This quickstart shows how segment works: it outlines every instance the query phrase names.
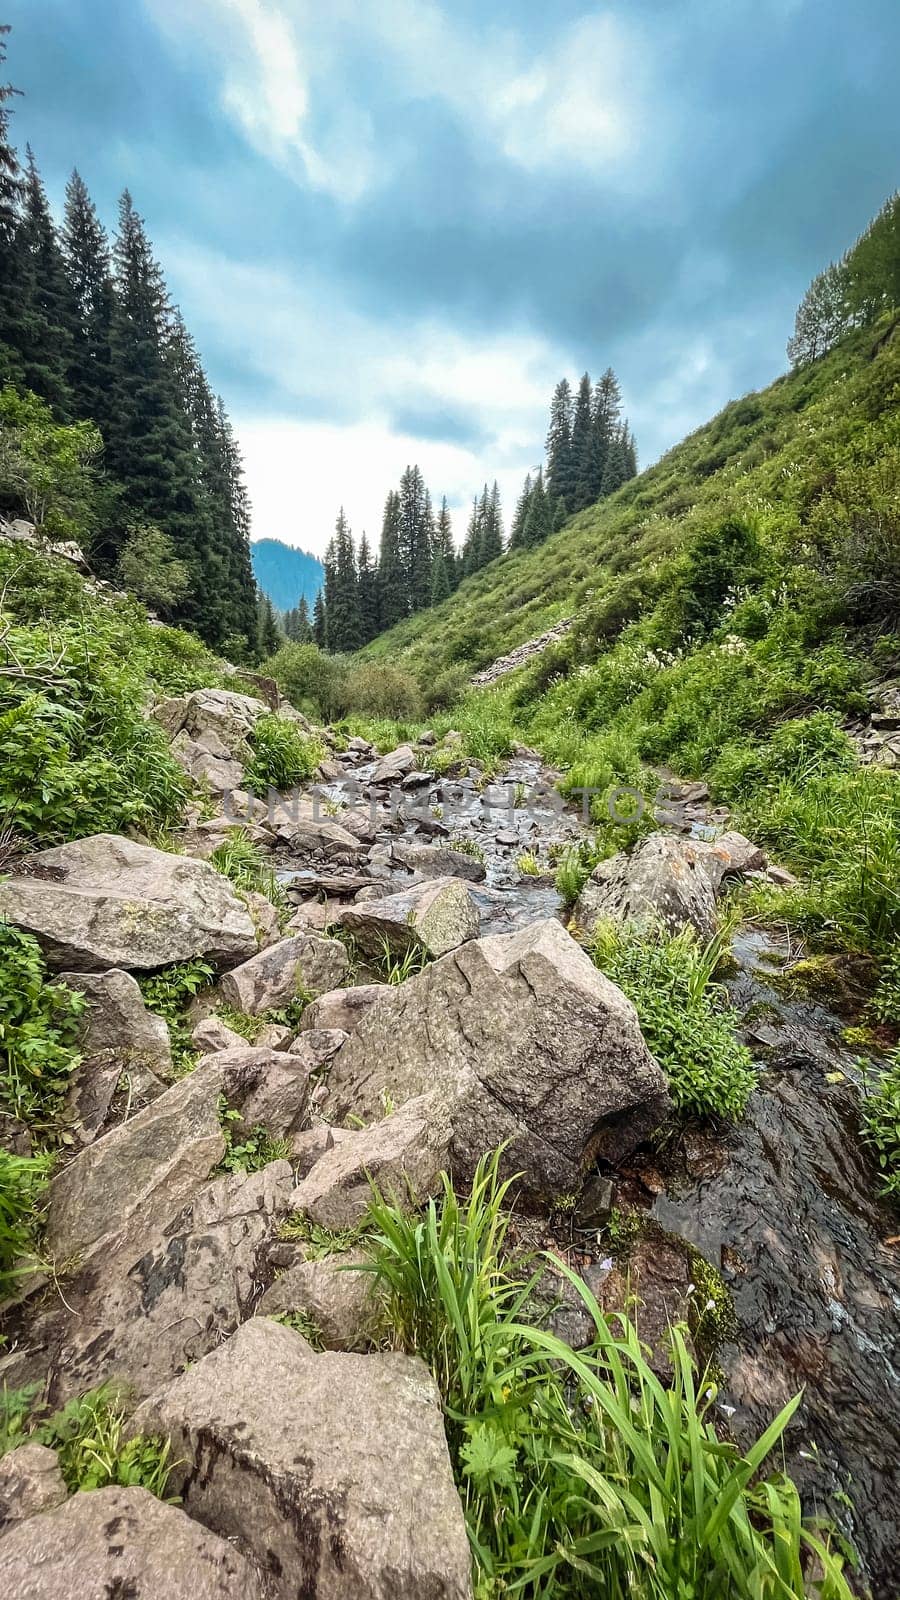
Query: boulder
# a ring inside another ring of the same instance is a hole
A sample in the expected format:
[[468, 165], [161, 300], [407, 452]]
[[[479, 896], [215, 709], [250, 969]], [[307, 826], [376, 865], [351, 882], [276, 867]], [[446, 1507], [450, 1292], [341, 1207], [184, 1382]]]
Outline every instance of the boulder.
[[214, 753], [218, 750], [228, 755], [237, 754], [244, 759], [249, 754], [247, 740], [259, 718], [269, 713], [269, 707], [260, 700], [233, 691], [214, 688], [201, 688], [185, 696], [163, 700], [152, 711], [153, 718], [161, 724], [172, 739], [183, 732], [190, 740], [203, 744]]
[[425, 878], [449, 876], [474, 882], [483, 882], [486, 876], [486, 867], [481, 859], [469, 853], [446, 846], [413, 845], [399, 842], [393, 846], [393, 858], [419, 876]]
[[215, 1013], [202, 1018], [192, 1029], [191, 1042], [197, 1050], [205, 1054], [228, 1051], [242, 1048], [247, 1042], [244, 1037], [229, 1027]]
[[127, 1075], [130, 1105], [140, 1104], [158, 1096], [164, 1087], [158, 1079], [170, 1077], [172, 1066], [171, 1048], [167, 1023], [146, 1008], [137, 982], [128, 972], [116, 969], [100, 974], [62, 972], [59, 981], [85, 995], [87, 1003], [79, 1024], [79, 1045], [83, 1057], [74, 1075], [68, 1101], [68, 1119], [79, 1141], [87, 1144], [102, 1130], [110, 1115], [113, 1099], [123, 1075]]
[[101, 971], [112, 968], [148, 970], [199, 957], [227, 966], [253, 955], [257, 946], [253, 923], [246, 906], [228, 881], [206, 862], [171, 854], [120, 836], [99, 834], [38, 853], [0, 884], [0, 913], [35, 936], [52, 966], [81, 971]]
[[0, 1540], [0, 1590], [14, 1600], [101, 1600], [229, 1600], [264, 1600], [265, 1593], [255, 1567], [226, 1541], [209, 1532], [175, 1506], [164, 1504], [144, 1488], [109, 1487], [77, 1494], [58, 1507], [20, 1525]]
[[68, 1496], [55, 1451], [39, 1444], [28, 1442], [20, 1445], [0, 1458], [0, 1534], [7, 1532], [15, 1525], [61, 1504]]
[[351, 933], [365, 954], [381, 955], [386, 945], [394, 953], [402, 957], [411, 949], [439, 958], [468, 940], [477, 939], [480, 928], [479, 912], [466, 884], [457, 878], [439, 878], [417, 884], [382, 899], [369, 901], [343, 908], [339, 914], [339, 924]]
[[203, 1058], [197, 1068], [217, 1069], [221, 1077], [221, 1091], [229, 1105], [239, 1110], [239, 1119], [233, 1126], [239, 1135], [261, 1126], [274, 1136], [282, 1137], [304, 1126], [309, 1100], [309, 1068], [302, 1059], [285, 1051], [245, 1043], [238, 1047]]
[[287, 925], [286, 931], [290, 933], [300, 930], [325, 932], [334, 920], [336, 909], [328, 901], [313, 900], [300, 903]]
[[294, 1171], [298, 1180], [305, 1178], [320, 1159], [339, 1144], [352, 1141], [355, 1136], [354, 1131], [335, 1127], [320, 1122], [291, 1137], [291, 1158]]
[[396, 1105], [429, 1094], [445, 1109], [451, 1128], [450, 1158], [454, 1174], [467, 1181], [484, 1152], [507, 1140], [504, 1170], [522, 1173], [525, 1192], [544, 1199], [578, 1190], [585, 1169], [599, 1156], [613, 1162], [623, 1158], [662, 1121], [669, 1107], [665, 1077], [645, 1045], [633, 1005], [595, 966], [559, 922], [551, 918], [516, 932], [468, 942], [399, 986], [386, 987], [331, 1064], [324, 1108], [329, 1120], [377, 1116], [387, 1095]]
[[414, 749], [409, 745], [403, 745], [380, 758], [372, 773], [370, 781], [374, 786], [385, 786], [396, 782], [417, 769], [417, 758]]
[[300, 1262], [284, 1271], [264, 1294], [257, 1307], [257, 1315], [277, 1316], [299, 1311], [311, 1320], [325, 1349], [333, 1350], [365, 1350], [376, 1337], [378, 1325], [378, 1302], [373, 1292], [374, 1284], [371, 1273], [358, 1269], [366, 1259], [360, 1252], [348, 1252]]
[[316, 818], [311, 815], [276, 823], [278, 834], [294, 856], [350, 864], [355, 863], [365, 848], [356, 837], [341, 825], [328, 818]]
[[349, 1600], [471, 1600], [470, 1555], [461, 1505], [453, 1480], [437, 1390], [422, 1361], [401, 1355], [314, 1354], [299, 1334], [267, 1318], [256, 1317], [206, 1358], [140, 1406], [133, 1427], [169, 1438], [176, 1467], [171, 1481], [188, 1514], [211, 1530], [244, 1546], [268, 1573], [273, 1600]]
[[384, 1117], [382, 1102], [375, 1113], [383, 1118], [360, 1130], [332, 1130], [343, 1136], [321, 1155], [292, 1193], [291, 1208], [305, 1214], [320, 1226], [334, 1231], [353, 1226], [362, 1219], [372, 1198], [372, 1186], [399, 1204], [410, 1205], [428, 1197], [438, 1189], [440, 1174], [447, 1164], [451, 1133], [450, 1125], [439, 1097], [432, 1095], [409, 1100], [395, 1113]]
[[255, 1016], [285, 1006], [301, 992], [314, 996], [338, 987], [346, 978], [350, 959], [342, 942], [309, 932], [298, 932], [261, 951], [249, 960], [224, 975], [218, 988], [222, 999], [240, 1011]]
[[765, 855], [741, 835], [729, 833], [712, 842], [681, 838], [665, 833], [654, 833], [647, 838], [630, 854], [620, 854], [598, 864], [585, 884], [574, 911], [575, 924], [587, 935], [603, 920], [644, 925], [660, 922], [673, 932], [689, 924], [704, 941], [715, 933], [717, 896], [725, 877], [762, 865]]
[[321, 995], [305, 1008], [301, 1022], [301, 1033], [311, 1030], [341, 1030], [347, 1034], [352, 1033], [373, 1002], [384, 992], [385, 984], [365, 984], [353, 987], [336, 989]]
[[302, 1060], [310, 1074], [317, 1072], [329, 1062], [346, 1041], [348, 1033], [338, 1028], [304, 1030], [288, 1047], [288, 1053]]
[[241, 788], [244, 776], [244, 767], [240, 762], [229, 757], [225, 750], [220, 754], [191, 739], [182, 730], [171, 742], [171, 753], [183, 769], [195, 783], [204, 785], [214, 795], [229, 794]]
[[266, 1023], [255, 1036], [254, 1043], [259, 1047], [264, 1047], [277, 1051], [284, 1051], [288, 1050], [294, 1038], [295, 1031], [293, 1027], [275, 1023]]

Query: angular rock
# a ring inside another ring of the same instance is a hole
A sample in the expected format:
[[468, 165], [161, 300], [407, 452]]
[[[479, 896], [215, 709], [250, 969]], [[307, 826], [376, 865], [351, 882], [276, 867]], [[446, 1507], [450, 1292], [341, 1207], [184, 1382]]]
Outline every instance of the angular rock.
[[317, 820], [309, 815], [279, 826], [278, 833], [294, 856], [311, 858], [349, 864], [355, 863], [365, 848], [356, 837], [336, 822], [327, 818]]
[[145, 1489], [109, 1487], [76, 1494], [64, 1504], [15, 1528], [0, 1541], [0, 1590], [14, 1600], [154, 1600], [165, 1595], [166, 1600], [264, 1600], [265, 1594], [255, 1567], [226, 1541], [209, 1532], [175, 1506], [164, 1504]]
[[380, 758], [371, 776], [371, 783], [376, 786], [384, 786], [398, 781], [408, 774], [416, 770], [417, 766], [416, 753], [410, 745], [403, 745]]
[[171, 743], [171, 752], [180, 765], [196, 783], [205, 785], [213, 795], [229, 794], [241, 788], [244, 776], [244, 767], [240, 762], [230, 758], [224, 750], [220, 754], [210, 751], [181, 730]]
[[352, 1130], [332, 1127], [328, 1124], [319, 1122], [306, 1130], [291, 1136], [291, 1157], [296, 1177], [300, 1180], [308, 1175], [319, 1160], [338, 1145], [352, 1141], [355, 1135]]
[[382, 955], [386, 943], [393, 953], [402, 956], [410, 949], [419, 950], [432, 957], [440, 957], [468, 940], [476, 939], [480, 930], [480, 915], [466, 884], [457, 878], [438, 878], [415, 885], [382, 899], [344, 908], [339, 915], [340, 925], [350, 931], [364, 953]]
[[278, 1316], [297, 1311], [305, 1313], [315, 1326], [325, 1349], [353, 1351], [368, 1348], [376, 1335], [378, 1320], [378, 1303], [373, 1291], [372, 1273], [356, 1270], [367, 1259], [359, 1252], [348, 1252], [298, 1263], [284, 1271], [264, 1294], [256, 1309], [258, 1315]]
[[325, 932], [335, 918], [336, 908], [327, 901], [312, 900], [300, 903], [287, 925], [286, 933], [305, 930], [320, 932]]
[[35, 935], [51, 965], [80, 971], [149, 970], [201, 956], [224, 966], [248, 958], [257, 948], [252, 918], [229, 882], [205, 862], [167, 853], [120, 836], [98, 834], [31, 856], [23, 870], [0, 883], [0, 914]]
[[339, 988], [321, 995], [304, 1010], [300, 1025], [302, 1034], [310, 1030], [340, 1030], [348, 1034], [352, 1033], [373, 1002], [384, 992], [385, 984], [365, 984], [347, 988]]
[[[353, 1226], [364, 1216], [372, 1197], [372, 1185], [399, 1204], [408, 1205], [427, 1198], [437, 1190], [441, 1171], [447, 1167], [451, 1133], [449, 1121], [438, 1097], [427, 1095], [406, 1101], [398, 1111], [360, 1130], [340, 1130], [344, 1136], [325, 1152], [293, 1191], [291, 1209], [303, 1212], [319, 1225], [334, 1231]], [[383, 1115], [383, 1102], [375, 1115]]]
[[349, 970], [349, 958], [345, 947], [337, 940], [324, 938], [314, 933], [299, 932], [270, 946], [248, 961], [226, 973], [220, 981], [219, 991], [223, 999], [238, 1010], [253, 1016], [285, 1006], [302, 991], [314, 996], [340, 986]]
[[738, 833], [726, 833], [714, 841], [685, 839], [658, 832], [645, 839], [632, 854], [620, 854], [598, 864], [585, 885], [573, 913], [576, 925], [589, 935], [601, 920], [644, 925], [660, 922], [673, 932], [688, 924], [706, 941], [716, 932], [716, 899], [725, 878], [763, 866], [765, 854]]
[[295, 1030], [291, 1027], [273, 1023], [266, 1023], [256, 1035], [254, 1041], [257, 1047], [262, 1047], [277, 1051], [284, 1051], [288, 1050], [294, 1038]]
[[59, 981], [86, 996], [87, 1003], [79, 1023], [79, 1042], [82, 1058], [72, 1080], [67, 1107], [67, 1118], [80, 1142], [88, 1143], [100, 1132], [109, 1117], [113, 1099], [123, 1074], [127, 1075], [131, 1105], [155, 1098], [163, 1089], [158, 1074], [165, 1078], [171, 1074], [172, 1062], [169, 1034], [165, 1021], [146, 1009], [138, 984], [129, 973], [116, 969], [100, 974], [61, 972]]
[[242, 1035], [231, 1029], [215, 1013], [201, 1019], [192, 1029], [191, 1040], [196, 1049], [205, 1054], [242, 1048], [247, 1042]]
[[302, 1060], [310, 1074], [318, 1071], [329, 1062], [346, 1041], [348, 1033], [338, 1028], [317, 1028], [304, 1031], [289, 1045], [288, 1053]]
[[[246, 741], [261, 716], [268, 714], [270, 708], [260, 700], [233, 691], [214, 688], [201, 688], [185, 696], [163, 700], [152, 710], [152, 715], [173, 739], [183, 731], [191, 741], [200, 741], [212, 734], [218, 737], [219, 748], [230, 754], [248, 755]], [[207, 748], [217, 749], [217, 745], [208, 743]]]
[[386, 1095], [398, 1106], [419, 1095], [432, 1095], [446, 1110], [452, 1129], [450, 1157], [454, 1174], [468, 1180], [483, 1153], [508, 1139], [504, 1170], [522, 1173], [525, 1192], [544, 1199], [577, 1190], [587, 1166], [599, 1155], [613, 1163], [626, 1155], [662, 1121], [669, 1107], [665, 1077], [644, 1043], [634, 1006], [595, 966], [559, 922], [552, 918], [514, 933], [469, 942], [399, 986], [387, 986], [335, 1058], [328, 1075], [325, 1111], [330, 1120], [377, 1116]]
[[203, 1058], [195, 1072], [202, 1068], [217, 1069], [221, 1076], [221, 1091], [229, 1105], [239, 1109], [240, 1115], [234, 1126], [238, 1135], [260, 1126], [279, 1139], [304, 1126], [309, 1100], [309, 1068], [303, 1060], [286, 1052], [245, 1043], [240, 1047]]
[[187, 1513], [220, 1535], [243, 1542], [269, 1574], [275, 1600], [350, 1600], [471, 1600], [470, 1556], [460, 1501], [453, 1482], [437, 1390], [423, 1362], [400, 1355], [313, 1354], [299, 1334], [265, 1317], [256, 1317], [210, 1355], [139, 1408], [133, 1425], [170, 1438], [173, 1459], [183, 1463], [172, 1476]]
[[61, 1504], [68, 1496], [55, 1451], [39, 1444], [29, 1442], [12, 1449], [0, 1459], [0, 1534], [7, 1532], [15, 1525]]
[[483, 861], [469, 853], [446, 846], [411, 845], [398, 842], [393, 849], [393, 858], [421, 877], [428, 878], [449, 876], [474, 882], [483, 882], [486, 876], [486, 869]]
[[283, 937], [278, 910], [268, 897], [254, 891], [241, 891], [241, 896], [245, 903], [254, 926], [257, 950], [263, 950], [280, 941]]

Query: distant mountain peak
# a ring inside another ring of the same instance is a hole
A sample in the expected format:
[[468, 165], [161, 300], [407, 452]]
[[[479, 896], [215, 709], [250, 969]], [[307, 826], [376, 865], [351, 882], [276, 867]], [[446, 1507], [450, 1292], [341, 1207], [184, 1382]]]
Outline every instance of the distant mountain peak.
[[251, 543], [251, 554], [254, 573], [259, 587], [271, 600], [276, 609], [283, 611], [296, 607], [301, 596], [305, 597], [311, 610], [324, 581], [324, 567], [317, 557], [274, 538], [264, 538]]

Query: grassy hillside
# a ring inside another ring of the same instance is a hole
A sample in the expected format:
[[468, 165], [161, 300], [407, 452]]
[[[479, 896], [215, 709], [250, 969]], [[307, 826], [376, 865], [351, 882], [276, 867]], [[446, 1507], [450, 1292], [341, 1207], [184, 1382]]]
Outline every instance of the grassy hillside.
[[712, 520], [750, 511], [763, 521], [763, 537], [773, 538], [800, 531], [835, 462], [862, 440], [867, 424], [893, 438], [886, 413], [896, 400], [900, 363], [897, 341], [883, 328], [861, 330], [824, 359], [730, 405], [612, 497], [581, 513], [540, 547], [508, 553], [468, 581], [443, 605], [412, 617], [378, 638], [364, 653], [407, 665], [426, 683], [458, 662], [475, 670], [564, 617], [581, 612], [606, 634], [618, 622], [632, 619], [668, 587], [674, 557]]

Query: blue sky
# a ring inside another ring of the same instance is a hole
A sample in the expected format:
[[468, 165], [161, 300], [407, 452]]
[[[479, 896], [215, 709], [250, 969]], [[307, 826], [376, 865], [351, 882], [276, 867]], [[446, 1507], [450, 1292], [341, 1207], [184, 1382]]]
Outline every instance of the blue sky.
[[0, 16], [13, 24], [8, 72], [26, 94], [14, 112], [17, 143], [32, 142], [55, 204], [75, 163], [110, 224], [121, 188], [131, 186], [177, 299], [239, 431], [255, 508], [254, 532], [322, 551], [342, 500], [356, 530], [377, 534], [384, 497], [408, 459], [420, 461], [433, 492], [461, 509], [483, 479], [499, 477], [508, 515], [524, 472], [540, 458], [550, 392], [559, 375], [616, 367], [645, 465], [732, 398], [778, 375], [797, 302], [812, 274], [849, 244], [900, 179], [899, 0], [639, 0], [612, 5], [496, 0], [54, 0], [0, 0]]

